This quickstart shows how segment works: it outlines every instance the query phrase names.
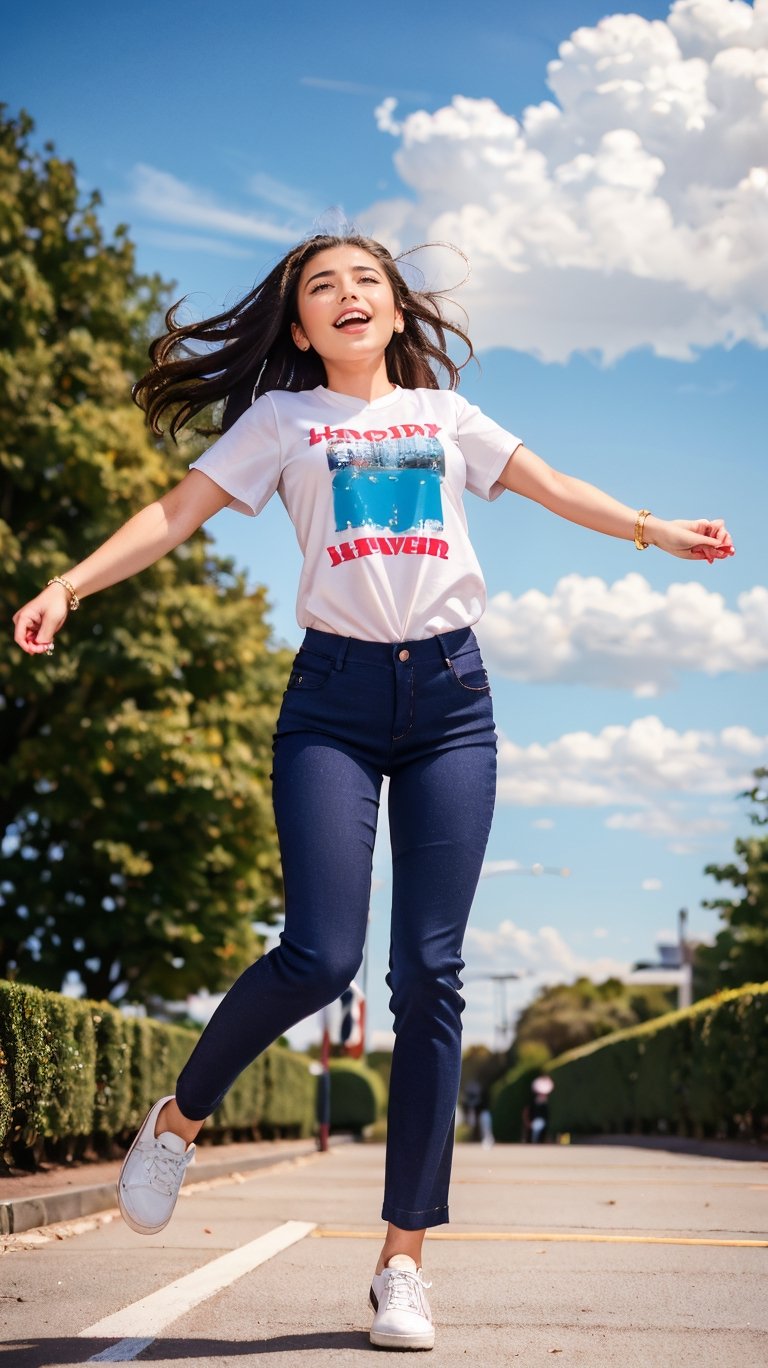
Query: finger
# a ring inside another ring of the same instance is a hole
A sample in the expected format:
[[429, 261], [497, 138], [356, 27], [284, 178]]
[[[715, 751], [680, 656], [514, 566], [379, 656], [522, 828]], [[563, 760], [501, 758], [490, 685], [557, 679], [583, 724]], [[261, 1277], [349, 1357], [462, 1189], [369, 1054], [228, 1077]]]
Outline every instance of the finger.
[[713, 549], [718, 549], [720, 544], [715, 537], [703, 535], [695, 534], [696, 538], [694, 545], [697, 547], [705, 547]]
[[48, 647], [52, 642], [57, 627], [52, 623], [46, 622], [45, 616], [38, 613], [26, 613], [22, 611], [19, 616], [14, 635], [15, 642], [28, 654], [40, 654], [46, 651]]
[[705, 559], [711, 564], [714, 560], [721, 559], [725, 559], [735, 554], [735, 550], [732, 546], [726, 547], [718, 547], [713, 549], [711, 546], [698, 545], [690, 549], [689, 553], [692, 559]]
[[21, 649], [30, 652], [30, 643], [34, 642], [37, 632], [39, 621], [37, 615], [29, 614], [21, 610], [14, 617], [15, 628], [14, 635], [14, 641]]

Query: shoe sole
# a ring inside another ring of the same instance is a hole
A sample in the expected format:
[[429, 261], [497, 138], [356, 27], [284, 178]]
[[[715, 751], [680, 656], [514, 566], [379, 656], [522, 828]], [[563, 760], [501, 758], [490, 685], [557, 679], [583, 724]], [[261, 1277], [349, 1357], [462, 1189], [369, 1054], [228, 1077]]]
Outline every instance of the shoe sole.
[[121, 1215], [126, 1224], [136, 1233], [148, 1236], [159, 1233], [166, 1228], [170, 1221], [170, 1215], [167, 1220], [160, 1225], [148, 1227], [140, 1224], [130, 1215], [125, 1206], [122, 1197], [119, 1184], [118, 1182], [117, 1192], [118, 1204]]
[[430, 1335], [412, 1336], [399, 1336], [370, 1330], [370, 1343], [377, 1347], [399, 1350], [431, 1350], [434, 1346], [434, 1332]]
[[[124, 1158], [116, 1186], [117, 1199], [120, 1212], [123, 1219], [134, 1232], [144, 1235], [152, 1235], [163, 1231], [169, 1223], [175, 1209], [175, 1205], [168, 1217], [162, 1224], [150, 1226], [144, 1226], [137, 1222], [126, 1209], [123, 1199], [121, 1189], [123, 1175], [129, 1159], [135, 1147], [139, 1141], [149, 1118], [147, 1115]], [[166, 1098], [162, 1101], [167, 1101], [171, 1098]]]

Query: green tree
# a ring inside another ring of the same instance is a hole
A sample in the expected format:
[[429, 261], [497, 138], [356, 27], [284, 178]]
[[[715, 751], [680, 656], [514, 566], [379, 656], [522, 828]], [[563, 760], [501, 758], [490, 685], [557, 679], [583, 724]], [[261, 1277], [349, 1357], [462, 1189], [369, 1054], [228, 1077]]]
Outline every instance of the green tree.
[[[203, 530], [143, 574], [85, 601], [58, 636], [55, 656], [28, 657], [13, 646], [0, 660], [0, 973], [56, 989], [67, 971], [78, 971], [90, 997], [182, 996], [194, 988], [222, 989], [260, 950], [252, 922], [273, 919], [281, 889], [270, 799], [270, 740], [288, 658], [270, 646], [264, 590], [250, 589], [231, 561], [215, 556]], [[80, 203], [74, 166], [47, 144], [42, 155], [31, 146], [33, 124], [26, 115], [13, 119], [0, 107], [0, 548], [6, 572], [0, 594], [4, 622], [52, 576], [88, 553], [137, 510], [179, 480], [202, 445], [197, 437], [178, 448], [150, 438], [129, 395], [171, 287], [136, 272], [134, 250], [124, 226], [108, 241], [99, 225], [97, 194]]]
[[522, 1013], [518, 1021], [511, 1062], [522, 1060], [534, 1045], [545, 1046], [552, 1058], [595, 1039], [669, 1011], [672, 1005], [668, 994], [663, 988], [627, 986], [616, 978], [610, 978], [601, 984], [596, 984], [584, 976], [571, 985], [561, 984], [543, 989]]
[[[734, 860], [724, 865], [711, 864], [704, 868], [718, 883], [729, 883], [736, 892], [732, 896], [703, 901], [703, 907], [718, 911], [724, 924], [711, 947], [698, 947], [696, 957], [696, 966], [702, 976], [704, 988], [709, 992], [727, 988], [736, 988], [746, 983], [768, 981], [768, 835], [755, 835], [734, 842]], [[754, 804], [749, 816], [753, 827], [768, 826], [768, 767], [754, 770], [755, 783], [752, 788], [738, 796]]]

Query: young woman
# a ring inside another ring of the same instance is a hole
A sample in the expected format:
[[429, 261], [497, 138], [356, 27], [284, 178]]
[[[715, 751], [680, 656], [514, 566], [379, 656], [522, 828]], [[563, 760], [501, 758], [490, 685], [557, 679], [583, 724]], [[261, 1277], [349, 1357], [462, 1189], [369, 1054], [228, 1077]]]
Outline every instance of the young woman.
[[[732, 541], [721, 520], [669, 520], [627, 507], [589, 484], [555, 471], [520, 441], [457, 395], [458, 369], [446, 352], [446, 329], [471, 345], [461, 329], [443, 318], [437, 296], [409, 289], [388, 250], [363, 236], [316, 236], [298, 245], [233, 311], [186, 326], [170, 311], [167, 334], [152, 346], [152, 365], [134, 391], [155, 433], [169, 414], [172, 434], [214, 400], [224, 400], [223, 433], [170, 492], [140, 511], [87, 559], [54, 579], [15, 616], [15, 640], [29, 655], [53, 651], [55, 634], [79, 600], [142, 570], [179, 545], [224, 505], [255, 516], [278, 491], [294, 524], [304, 557], [296, 616], [306, 633], [288, 681], [275, 733], [274, 804], [285, 882], [285, 926], [279, 946], [246, 971], [227, 993], [182, 1071], [175, 1094], [152, 1107], [123, 1166], [118, 1195], [125, 1220], [140, 1233], [161, 1231], [170, 1217], [197, 1133], [243, 1068], [277, 1036], [340, 995], [360, 967], [368, 911], [372, 855], [382, 777], [388, 775], [393, 868], [390, 986], [396, 1038], [391, 1075], [383, 1219], [389, 1224], [371, 1288], [374, 1345], [431, 1349], [435, 1338], [420, 1265], [425, 1230], [445, 1221], [460, 1070], [461, 944], [485, 849], [494, 805], [496, 744], [489, 684], [472, 629], [485, 608], [485, 588], [461, 503], [465, 488], [489, 500], [510, 489], [581, 525], [689, 560], [732, 555]], [[451, 388], [438, 388], [437, 369], [445, 373]]]

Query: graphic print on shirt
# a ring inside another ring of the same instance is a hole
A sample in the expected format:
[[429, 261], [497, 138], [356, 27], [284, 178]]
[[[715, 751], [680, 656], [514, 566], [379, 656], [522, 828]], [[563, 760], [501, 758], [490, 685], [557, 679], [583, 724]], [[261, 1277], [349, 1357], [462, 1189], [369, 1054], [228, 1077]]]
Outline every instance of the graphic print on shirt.
[[445, 451], [438, 437], [440, 425], [407, 423], [362, 432], [350, 428], [310, 427], [309, 446], [325, 441], [328, 466], [333, 473], [332, 487], [335, 530], [342, 533], [356, 528], [385, 534], [361, 536], [326, 548], [333, 567], [373, 555], [394, 556], [405, 555], [428, 556], [447, 561], [449, 549], [445, 539], [423, 534], [443, 530], [441, 479], [445, 476]]
[[326, 450], [329, 468], [333, 471], [333, 491], [335, 530], [339, 532], [357, 528], [386, 531], [397, 533], [439, 531], [443, 528], [441, 478], [445, 473], [445, 451], [437, 437], [423, 434], [394, 437], [376, 432], [357, 439], [351, 436], [329, 441]]

